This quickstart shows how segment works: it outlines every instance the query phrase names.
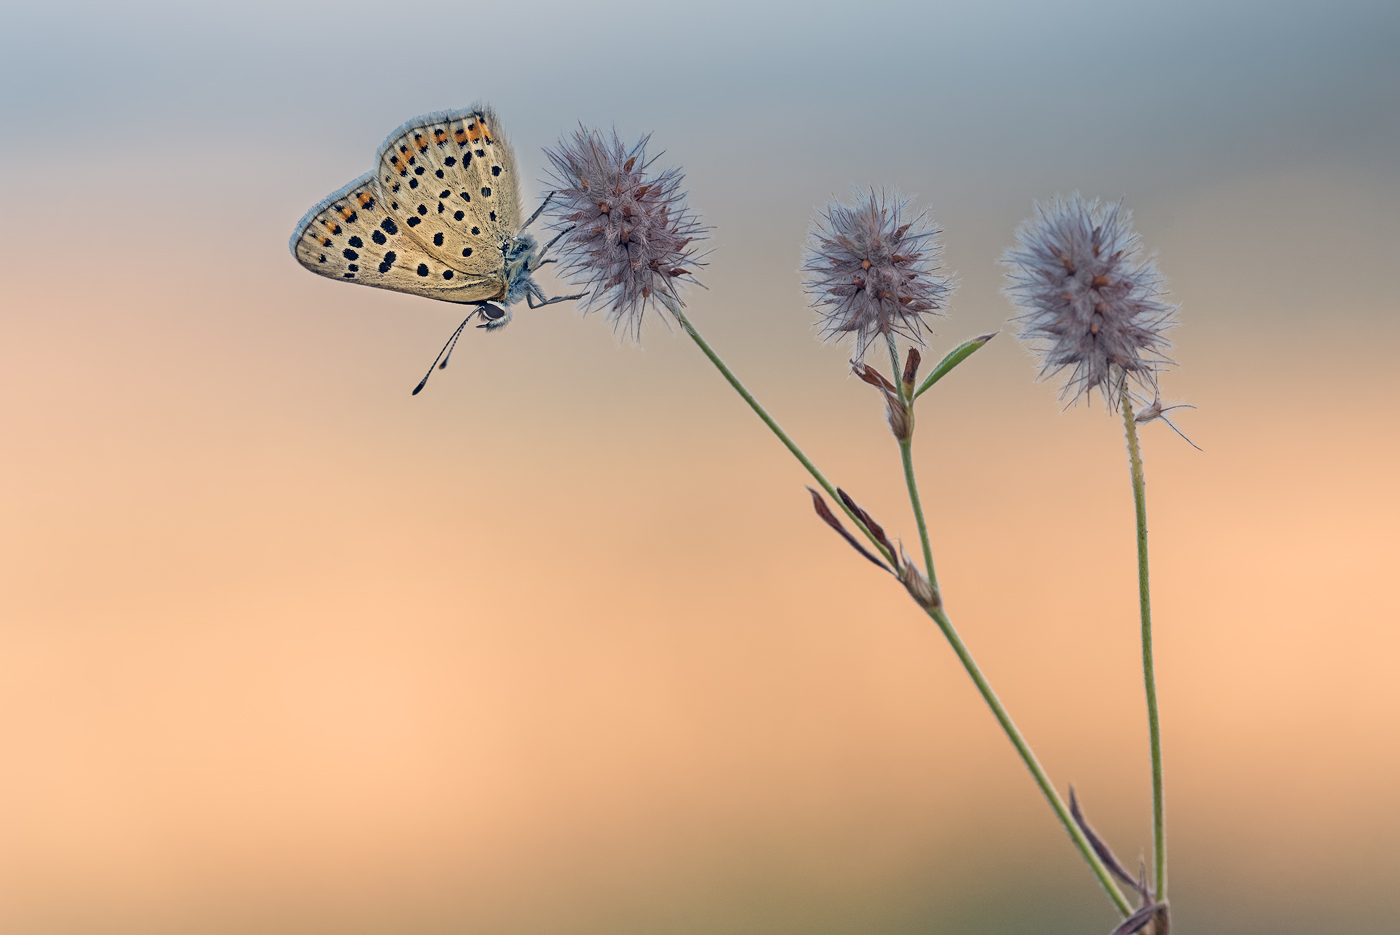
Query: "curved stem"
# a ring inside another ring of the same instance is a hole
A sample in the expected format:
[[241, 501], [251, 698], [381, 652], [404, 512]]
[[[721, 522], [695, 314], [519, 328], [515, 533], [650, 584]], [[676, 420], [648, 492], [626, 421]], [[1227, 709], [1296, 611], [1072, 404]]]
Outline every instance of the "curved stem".
[[1160, 731], [1153, 652], [1144, 471], [1133, 409], [1125, 381], [1120, 402], [1123, 413], [1135, 505], [1143, 670], [1149, 725], [1153, 795], [1154, 866], [1156, 896], [1160, 900], [1166, 897], [1166, 865], [1162, 763]]
[[898, 568], [898, 558], [890, 553], [888, 549], [874, 537], [866, 526], [845, 503], [835, 488], [765, 409], [752, 395], [705, 340], [684, 314], [682, 306], [667, 296], [662, 295], [662, 300], [676, 317], [686, 332], [751, 408], [807, 470], [837, 505], [866, 537], [880, 554], [894, 567]]

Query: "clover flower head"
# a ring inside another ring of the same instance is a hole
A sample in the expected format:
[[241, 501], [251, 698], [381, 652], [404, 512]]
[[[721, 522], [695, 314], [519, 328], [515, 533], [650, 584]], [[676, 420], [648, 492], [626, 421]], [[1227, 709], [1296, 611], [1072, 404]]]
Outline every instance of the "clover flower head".
[[549, 183], [555, 190], [548, 214], [550, 228], [558, 233], [562, 274], [589, 290], [583, 311], [604, 309], [615, 329], [626, 331], [639, 341], [644, 313], [658, 303], [681, 305], [676, 280], [694, 281], [694, 269], [704, 265], [694, 246], [709, 230], [686, 204], [686, 194], [681, 188], [683, 175], [676, 167], [654, 172], [645, 151], [649, 136], [627, 148], [614, 130], [610, 136], [583, 126], [544, 152], [551, 165]]
[[875, 339], [897, 333], [922, 345], [930, 317], [939, 316], [954, 283], [938, 273], [940, 248], [936, 238], [940, 231], [923, 212], [913, 212], [907, 200], [881, 189], [855, 193], [855, 205], [834, 202], [827, 206], [812, 225], [803, 264], [804, 285], [818, 314], [823, 335], [827, 340], [850, 334], [855, 338], [855, 359], [860, 360]]
[[1004, 252], [1001, 262], [1008, 268], [1005, 292], [1019, 308], [1020, 338], [1032, 347], [1040, 362], [1042, 379], [1067, 369], [1071, 371], [1060, 396], [1064, 400], [1089, 399], [1096, 389], [1111, 410], [1116, 410], [1128, 378], [1156, 396], [1158, 372], [1173, 363], [1164, 353], [1171, 347], [1165, 333], [1176, 325], [1177, 306], [1166, 301], [1166, 281], [1152, 260], [1142, 254], [1139, 235], [1131, 229], [1131, 213], [1119, 202], [1104, 204], [1077, 195], [1036, 204], [1036, 214], [1017, 229], [1017, 244]]

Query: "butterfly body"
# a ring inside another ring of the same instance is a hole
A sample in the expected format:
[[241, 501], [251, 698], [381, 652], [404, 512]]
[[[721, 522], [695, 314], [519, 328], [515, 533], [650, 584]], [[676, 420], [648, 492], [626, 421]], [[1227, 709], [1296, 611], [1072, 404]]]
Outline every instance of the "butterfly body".
[[502, 327], [511, 320], [510, 305], [522, 299], [547, 301], [531, 275], [543, 260], [535, 237], [523, 232], [521, 201], [513, 152], [491, 108], [478, 106], [465, 110], [433, 113], [409, 121], [389, 136], [376, 154], [376, 170], [355, 180], [313, 207], [297, 225], [289, 244], [292, 253], [307, 270], [332, 279], [413, 294], [445, 302], [476, 305], [488, 330]]

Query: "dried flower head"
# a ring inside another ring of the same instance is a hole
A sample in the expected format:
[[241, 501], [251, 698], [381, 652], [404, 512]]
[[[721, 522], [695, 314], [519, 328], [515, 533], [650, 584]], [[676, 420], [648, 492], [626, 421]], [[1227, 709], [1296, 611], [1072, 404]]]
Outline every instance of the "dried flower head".
[[1117, 408], [1126, 378], [1156, 394], [1158, 372], [1173, 362], [1163, 354], [1171, 346], [1164, 334], [1176, 325], [1176, 306], [1164, 300], [1167, 282], [1151, 260], [1141, 255], [1140, 238], [1131, 228], [1131, 213], [1119, 203], [1086, 202], [1077, 192], [1068, 199], [1036, 204], [1036, 215], [1017, 230], [1018, 244], [1005, 252], [1001, 262], [1008, 267], [1006, 293], [1023, 311], [1014, 319], [1022, 324], [1019, 337], [1034, 348], [1041, 362], [1041, 378], [1072, 368], [1061, 398], [1072, 401], [1098, 390], [1111, 410]]
[[639, 340], [644, 312], [658, 301], [679, 303], [675, 281], [685, 276], [694, 281], [693, 269], [702, 265], [693, 245], [709, 231], [685, 203], [682, 172], [672, 167], [649, 175], [653, 162], [644, 154], [649, 137], [644, 137], [628, 150], [615, 131], [607, 138], [597, 130], [581, 128], [544, 153], [552, 164], [551, 183], [556, 187], [549, 213], [550, 227], [559, 233], [562, 273], [590, 290], [583, 311], [605, 308], [610, 322]]
[[806, 291], [813, 297], [812, 307], [818, 309], [823, 335], [829, 339], [853, 333], [857, 360], [861, 358], [875, 338], [897, 333], [922, 344], [928, 317], [938, 315], [954, 284], [947, 278], [937, 275], [940, 248], [935, 238], [940, 232], [922, 212], [912, 212], [906, 199], [874, 189], [857, 195], [854, 207], [836, 201], [826, 208], [812, 226], [802, 269]]

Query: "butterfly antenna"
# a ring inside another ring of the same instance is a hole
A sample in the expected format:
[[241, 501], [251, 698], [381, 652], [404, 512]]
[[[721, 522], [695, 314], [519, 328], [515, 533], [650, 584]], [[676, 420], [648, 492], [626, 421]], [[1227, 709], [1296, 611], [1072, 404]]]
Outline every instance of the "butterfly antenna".
[[423, 378], [413, 390], [411, 395], [416, 395], [420, 393], [434, 370], [445, 368], [457, 341], [467, 324], [480, 309], [471, 312], [457, 328], [439, 353]]
[[540, 215], [545, 209], [556, 193], [551, 191], [545, 198], [541, 204], [520, 229], [522, 231], [529, 227]]

